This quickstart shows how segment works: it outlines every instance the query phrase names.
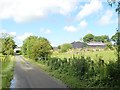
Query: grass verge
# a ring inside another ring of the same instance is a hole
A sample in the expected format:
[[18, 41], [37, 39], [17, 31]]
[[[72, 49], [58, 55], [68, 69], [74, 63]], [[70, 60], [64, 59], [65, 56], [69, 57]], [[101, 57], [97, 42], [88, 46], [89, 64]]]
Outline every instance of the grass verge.
[[13, 77], [14, 65], [14, 60], [15, 62], [14, 56], [9, 56], [8, 59], [7, 57], [5, 61], [2, 61], [2, 89], [7, 88], [11, 87], [10, 86], [11, 81]]

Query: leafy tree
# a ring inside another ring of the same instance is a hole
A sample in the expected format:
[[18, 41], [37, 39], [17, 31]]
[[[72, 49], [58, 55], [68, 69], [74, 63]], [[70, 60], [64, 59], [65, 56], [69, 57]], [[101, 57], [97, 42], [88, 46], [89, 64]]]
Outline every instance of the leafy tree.
[[32, 59], [38, 60], [39, 58], [44, 59], [49, 57], [51, 53], [51, 51], [49, 51], [53, 48], [52, 47], [49, 42], [46, 38], [40, 37], [39, 38], [35, 36], [32, 36], [28, 37], [28, 38], [24, 40], [23, 44], [22, 49], [23, 54]]
[[84, 36], [83, 39], [84, 42], [89, 42], [93, 41], [94, 37], [94, 35], [92, 34], [88, 34]]
[[109, 36], [105, 35], [101, 35], [103, 36], [94, 36], [94, 41], [99, 42], [109, 42], [110, 41]]
[[106, 49], [108, 49], [113, 50], [113, 46], [111, 42], [108, 42], [106, 45]]
[[1, 41], [2, 39], [2, 54], [5, 55], [13, 55], [14, 53], [14, 48], [16, 47], [15, 43], [13, 39], [14, 38], [9, 35], [5, 33], [6, 34], [3, 34]]
[[105, 35], [102, 36], [103, 42], [110, 42], [109, 36]]
[[100, 42], [110, 42], [109, 36], [105, 35], [99, 36], [95, 36], [92, 34], [88, 34], [84, 36], [83, 39], [84, 42], [93, 42], [91, 41]]
[[66, 52], [73, 47], [72, 46], [72, 45], [68, 43], [66, 43], [60, 46], [61, 52]]
[[[117, 42], [118, 38], [118, 33], [117, 33], [115, 34], [111, 37], [111, 39], [112, 41]], [[119, 32], [119, 34], [120, 34], [120, 33]]]
[[95, 42], [101, 42], [102, 41], [101, 36], [95, 36], [94, 39]]

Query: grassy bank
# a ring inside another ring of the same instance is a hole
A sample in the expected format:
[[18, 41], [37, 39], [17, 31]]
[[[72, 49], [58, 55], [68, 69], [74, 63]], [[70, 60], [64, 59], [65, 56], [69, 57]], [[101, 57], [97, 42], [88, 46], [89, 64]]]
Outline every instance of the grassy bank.
[[7, 56], [9, 57], [5, 56], [2, 56], [1, 60], [2, 62], [2, 74], [1, 72], [2, 76], [2, 88], [9, 88], [10, 84], [10, 80], [11, 81], [13, 77], [13, 73], [14, 61], [14, 56]]

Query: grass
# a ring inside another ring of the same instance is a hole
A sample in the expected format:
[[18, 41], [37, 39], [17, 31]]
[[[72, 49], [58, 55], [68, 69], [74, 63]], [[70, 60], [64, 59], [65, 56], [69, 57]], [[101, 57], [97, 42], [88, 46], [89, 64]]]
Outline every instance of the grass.
[[1, 74], [2, 78], [1, 83], [2, 81], [2, 88], [9, 88], [10, 84], [10, 80], [11, 81], [13, 77], [13, 73], [14, 61], [14, 57], [12, 56], [8, 56], [10, 57], [4, 58], [6, 57], [2, 55], [1, 62], [2, 60], [2, 69], [1, 67], [2, 73]]
[[0, 90], [2, 87], [2, 77], [1, 70], [2, 72], [1, 68], [2, 70], [2, 64], [0, 60]]
[[110, 50], [107, 51], [81, 51], [77, 54], [69, 53], [63, 53], [53, 52], [52, 57], [55, 57], [63, 59], [64, 58], [69, 58], [73, 57], [73, 55], [76, 57], [85, 56], [86, 57], [90, 57], [94, 60], [99, 59], [97, 58], [101, 58], [107, 63], [112, 60], [112, 61], [117, 59], [116, 58], [114, 51]]

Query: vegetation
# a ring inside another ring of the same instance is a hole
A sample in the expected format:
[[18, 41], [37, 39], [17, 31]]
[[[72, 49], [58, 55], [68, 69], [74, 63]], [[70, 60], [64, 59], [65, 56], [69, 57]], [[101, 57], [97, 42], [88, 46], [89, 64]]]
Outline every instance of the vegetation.
[[2, 73], [0, 75], [2, 75], [1, 80], [2, 86], [1, 84], [2, 88], [9, 88], [11, 80], [12, 80], [13, 76], [14, 60], [14, 57], [13, 56], [9, 56], [5, 55], [7, 56], [1, 55], [0, 60], [2, 63], [2, 68], [1, 69]]
[[28, 57], [32, 59], [38, 60], [41, 59], [45, 59], [49, 58], [50, 54], [51, 56], [51, 51], [52, 47], [49, 42], [46, 38], [40, 37], [39, 38], [35, 36], [31, 36], [27, 38], [24, 42], [22, 47], [22, 51], [23, 55]]
[[66, 43], [60, 46], [60, 52], [66, 52], [70, 49], [72, 49], [72, 45], [68, 43]]
[[9, 35], [5, 33], [4, 33], [1, 39], [2, 41], [2, 54], [5, 55], [13, 55], [14, 53], [14, 48], [16, 47], [15, 43], [13, 39], [14, 38]]
[[109, 36], [105, 35], [99, 36], [95, 36], [92, 34], [88, 34], [84, 36], [83, 39], [84, 42], [93, 42], [91, 41], [98, 42], [109, 42], [110, 41]]
[[[118, 33], [117, 33], [111, 37], [111, 39], [112, 41], [117, 42], [118, 38]], [[120, 33], [119, 32], [119, 34], [120, 34]]]
[[0, 82], [1, 88], [9, 88], [11, 79], [13, 78], [13, 73], [14, 61], [14, 57], [12, 56], [14, 53], [14, 48], [16, 47], [15, 43], [13, 39], [14, 38], [9, 35], [5, 33], [1, 36], [0, 41], [1, 41], [0, 46], [1, 50], [0, 48], [0, 60], [1, 66], [0, 67], [1, 71], [0, 76], [1, 78]]
[[2, 88], [9, 88], [11, 83], [10, 83], [13, 77], [13, 71], [14, 69], [13, 70], [14, 66], [13, 56], [12, 58], [8, 57], [7, 56], [7, 60], [3, 61], [2, 64]]
[[114, 48], [111, 42], [107, 42], [106, 45], [106, 49], [108, 49], [113, 50]]
[[[75, 50], [70, 48], [72, 48], [70, 44], [64, 44], [59, 46], [59, 48], [62, 52], [62, 53], [55, 51], [56, 53], [53, 52], [52, 56], [51, 54], [51, 57], [45, 59], [46, 55], [46, 52], [44, 53], [43, 51], [45, 50], [46, 51], [46, 49], [50, 51], [51, 49], [52, 48], [48, 49], [47, 45], [50, 46], [50, 44], [47, 44], [46, 47], [38, 48], [42, 45], [44, 46], [43, 41], [44, 43], [44, 41], [43, 37], [41, 41], [38, 40], [40, 40], [38, 37], [32, 36], [29, 37], [25, 40], [22, 48], [23, 48], [23, 52], [26, 57], [27, 54], [27, 58], [29, 58], [33, 60], [39, 64], [48, 68], [42, 68], [45, 70], [50, 74], [60, 79], [64, 82], [70, 87], [74, 88], [95, 87], [119, 87], [120, 81], [119, 76], [120, 78], [120, 67], [114, 54], [114, 48], [110, 42], [109, 41], [109, 37], [105, 35], [101, 36], [95, 36], [90, 34], [85, 36], [86, 38], [87, 36], [86, 42], [95, 41], [101, 41], [107, 43], [106, 47], [107, 49], [99, 51], [99, 48], [97, 48], [94, 52], [94, 49], [92, 48], [88, 48], [76, 51], [73, 51]], [[41, 57], [39, 56], [42, 56], [42, 59]], [[113, 74], [114, 72], [115, 74], [115, 75]], [[35, 43], [36, 45], [33, 44]], [[45, 54], [41, 54], [42, 53], [43, 53]], [[90, 35], [90, 39], [89, 37]], [[32, 47], [32, 51], [31, 49]], [[40, 60], [39, 58], [40, 57]], [[112, 82], [109, 82], [110, 81]]]
[[[113, 59], [109, 61], [105, 61], [101, 56], [98, 56], [95, 58], [91, 56], [92, 57], [78, 56], [74, 55], [71, 57], [67, 58], [53, 57], [47, 60], [42, 60], [36, 61], [40, 64], [44, 65], [43, 70], [44, 69], [48, 72], [55, 77], [60, 79], [64, 82], [70, 87], [74, 88], [95, 87], [119, 87], [120, 82], [118, 80], [115, 84], [115, 80], [119, 78], [120, 77], [119, 72], [120, 74], [119, 68], [117, 68], [117, 71], [115, 70], [116, 68], [114, 67], [119, 67], [116, 65], [116, 61], [117, 60]], [[113, 72], [116, 73], [116, 76], [114, 76]], [[45, 66], [48, 68], [44, 68]], [[114, 55], [113, 53], [112, 55]], [[95, 59], [92, 59], [93, 58]], [[112, 82], [109, 82], [110, 81]]]
[[114, 60], [115, 61], [116, 60], [116, 56], [114, 52], [114, 50], [107, 50], [97, 51], [93, 51], [93, 49], [89, 48], [89, 51], [85, 51], [85, 50], [80, 51], [79, 49], [72, 50], [72, 53], [68, 52], [69, 53], [60, 53], [56, 51], [52, 53], [54, 54], [51, 55], [52, 58], [56, 57], [57, 58], [62, 58], [60, 59], [68, 58], [66, 59], [73, 57], [73, 56], [78, 57], [84, 56], [85, 57], [91, 57], [91, 59], [95, 60], [100, 57], [103, 59], [104, 59], [104, 60], [107, 64], [109, 61], [113, 61]]
[[83, 39], [84, 42], [89, 42], [93, 41], [94, 37], [94, 35], [92, 34], [88, 34], [84, 36]]

